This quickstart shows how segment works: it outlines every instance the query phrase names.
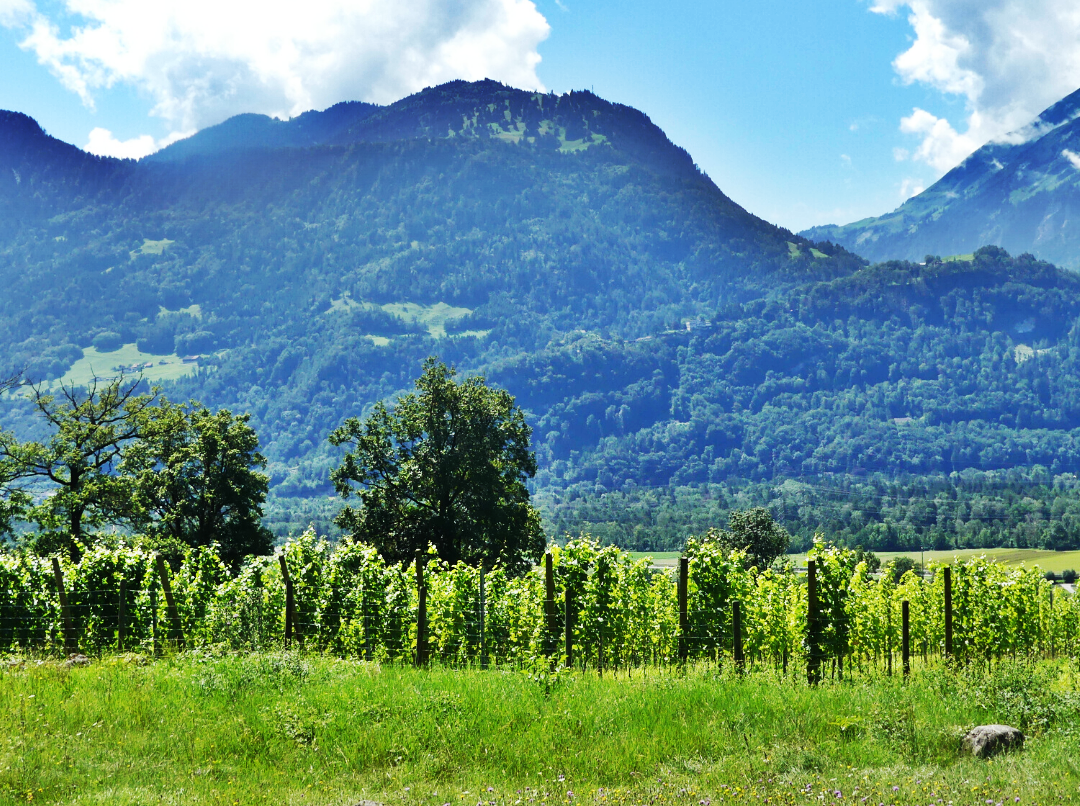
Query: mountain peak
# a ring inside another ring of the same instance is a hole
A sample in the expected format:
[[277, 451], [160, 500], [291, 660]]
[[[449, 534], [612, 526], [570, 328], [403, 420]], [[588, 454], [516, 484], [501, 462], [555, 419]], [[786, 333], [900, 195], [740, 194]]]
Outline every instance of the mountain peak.
[[604, 100], [589, 91], [573, 91], [561, 95], [514, 88], [490, 79], [473, 82], [458, 80], [427, 88], [387, 106], [345, 101], [322, 111], [311, 111], [286, 121], [255, 114], [240, 114], [176, 143], [144, 159], [150, 162], [174, 162], [194, 157], [205, 157], [243, 149], [303, 148], [424, 139], [488, 139], [567, 152], [580, 151], [607, 144], [650, 158], [655, 165], [696, 173], [696, 168], [688, 153], [671, 143], [662, 131], [645, 114], [633, 108]]
[[819, 226], [801, 233], [807, 238], [832, 240], [873, 260], [900, 258], [916, 260], [926, 255], [964, 255], [985, 244], [996, 244], [1015, 254], [1028, 252], [1068, 268], [1080, 268], [1080, 199], [1080, 89], [1049, 107], [1027, 126], [998, 141], [988, 142], [922, 193], [910, 199], [889, 214], [840, 226]]
[[48, 137], [38, 122], [28, 115], [14, 111], [0, 110], [0, 141], [6, 142], [17, 139], [22, 140]]

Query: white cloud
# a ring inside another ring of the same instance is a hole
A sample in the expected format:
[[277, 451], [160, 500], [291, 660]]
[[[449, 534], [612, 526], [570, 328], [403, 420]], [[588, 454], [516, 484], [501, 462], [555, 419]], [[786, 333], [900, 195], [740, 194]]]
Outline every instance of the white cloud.
[[[874, 0], [870, 10], [887, 15], [906, 11], [915, 34], [911, 47], [896, 58], [893, 65], [903, 82], [925, 84], [945, 94], [963, 98], [966, 110], [962, 127], [919, 110], [904, 120], [901, 128], [924, 139], [912, 158], [923, 161], [943, 173], [987, 141], [1005, 139], [1010, 132], [1018, 132], [1043, 110], [1080, 86], [1080, 4], [1069, 0]], [[1028, 136], [1031, 132], [1020, 132], [1013, 140]]]
[[893, 147], [893, 156], [895, 161], [900, 162], [909, 159], [910, 153], [907, 149], [899, 147]]
[[1075, 169], [1080, 170], [1080, 155], [1067, 149], [1065, 149], [1061, 152]]
[[[96, 92], [121, 83], [137, 87], [154, 100], [153, 113], [165, 119], [175, 131], [202, 128], [238, 112], [251, 111], [283, 117], [353, 99], [384, 103], [446, 80], [494, 78], [519, 87], [542, 88], [535, 69], [540, 60], [537, 48], [550, 28], [531, 0], [341, 0], [144, 0], [62, 0], [67, 18], [51, 17], [30, 6], [30, 0], [0, 0], [0, 24], [23, 29], [22, 47], [32, 50], [63, 84], [92, 106]], [[7, 7], [22, 6], [22, 18], [3, 13]]]
[[9, 26], [13, 26], [22, 24], [33, 17], [35, 10], [31, 0], [0, 0], [0, 25]]
[[83, 150], [95, 155], [122, 158], [140, 159], [178, 140], [190, 135], [195, 132], [178, 132], [156, 141], [151, 135], [142, 135], [138, 137], [122, 141], [116, 138], [110, 130], [98, 127], [92, 130], [88, 137], [88, 141]]
[[923, 136], [922, 142], [912, 155], [912, 159], [926, 163], [941, 173], [948, 171], [981, 145], [967, 133], [963, 134], [956, 132], [946, 119], [937, 117], [924, 110], [915, 108], [911, 116], [901, 119], [900, 128], [902, 132]]
[[840, 158], [842, 165], [846, 168], [852, 168], [853, 164], [852, 160], [850, 156], [846, 154], [841, 154]]
[[902, 202], [921, 193], [925, 190], [925, 186], [922, 180], [913, 178], [906, 178], [901, 182], [900, 191], [900, 195]]

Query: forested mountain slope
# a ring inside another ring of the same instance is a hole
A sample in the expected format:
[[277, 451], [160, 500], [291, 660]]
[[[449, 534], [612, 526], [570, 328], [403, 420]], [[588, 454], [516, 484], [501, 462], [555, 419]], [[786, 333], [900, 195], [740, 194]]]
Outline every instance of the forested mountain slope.
[[[812, 243], [755, 217], [730, 200], [642, 113], [583, 92], [559, 96], [516, 91], [491, 82], [453, 82], [384, 107], [348, 103], [285, 122], [243, 115], [139, 162], [100, 159], [49, 138], [27, 117], [10, 114], [0, 120], [0, 204], [13, 211], [0, 229], [0, 368], [75, 383], [125, 367], [165, 386], [168, 396], [249, 412], [270, 460], [276, 529], [324, 523], [332, 503], [326, 474], [339, 459], [325, 438], [343, 419], [408, 386], [431, 354], [509, 389], [530, 414], [541, 470], [535, 482], [550, 528], [588, 526], [609, 496], [623, 496], [628, 513], [657, 490], [710, 515], [735, 492], [766, 501], [790, 479], [946, 478], [952, 471], [987, 472], [1014, 466], [1052, 479], [1078, 471], [1080, 290], [1072, 273], [989, 248], [968, 262], [871, 265], [830, 242]], [[944, 528], [928, 516], [899, 528], [908, 510], [870, 505], [848, 508], [836, 528], [886, 547], [904, 531]], [[36, 426], [25, 402], [0, 401], [0, 426], [28, 435]], [[680, 510], [657, 533], [674, 540], [703, 521]], [[786, 522], [803, 535], [818, 515], [792, 504]], [[636, 522], [608, 529], [611, 537], [649, 545]], [[1052, 516], [1080, 536], [1069, 507]]]
[[811, 238], [832, 240], [875, 260], [900, 258], [921, 261], [925, 255], [968, 254], [985, 243], [999, 245], [1014, 253], [1030, 252], [1041, 258], [1069, 268], [1080, 268], [1080, 89], [1046, 110], [1026, 128], [982, 147], [929, 188], [889, 214], [840, 226], [817, 227], [802, 233]]

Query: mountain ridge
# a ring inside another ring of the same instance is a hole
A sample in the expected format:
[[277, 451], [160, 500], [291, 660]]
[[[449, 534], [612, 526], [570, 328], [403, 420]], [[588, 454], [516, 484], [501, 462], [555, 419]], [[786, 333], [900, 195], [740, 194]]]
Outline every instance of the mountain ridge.
[[1043, 259], [1074, 269], [1080, 268], [1080, 89], [1049, 107], [1030, 124], [998, 141], [985, 144], [926, 190], [907, 201], [891, 213], [840, 226], [830, 225], [810, 228], [801, 233], [804, 237], [834, 241], [871, 259], [921, 259], [925, 255], [964, 255], [985, 244], [996, 244], [1014, 253], [1030, 252]]
[[[727, 196], [643, 113], [583, 92], [556, 96], [516, 90], [491, 82], [454, 82], [380, 108], [337, 106], [296, 123], [247, 117], [140, 162], [98, 158], [51, 143], [20, 118], [11, 123], [45, 150], [37, 161], [0, 144], [0, 167], [21, 159], [22, 184], [0, 175], [0, 199], [21, 211], [0, 228], [0, 370], [24, 368], [34, 380], [85, 382], [84, 367], [137, 363], [148, 384], [161, 382], [168, 396], [249, 413], [270, 465], [273, 525], [281, 533], [325, 520], [332, 503], [328, 472], [341, 459], [325, 438], [341, 422], [408, 388], [430, 354], [512, 392], [526, 410], [540, 467], [533, 486], [540, 498], [565, 503], [616, 493], [771, 484], [825, 473], [944, 474], [1040, 463], [1052, 474], [1079, 473], [1080, 294], [1069, 274], [1033, 258], [980, 248], [968, 263], [874, 265], [830, 242], [812, 242], [755, 216]], [[852, 534], [879, 548], [895, 544], [901, 528], [862, 508], [844, 516]], [[40, 428], [27, 401], [0, 399], [0, 426], [26, 437]]]

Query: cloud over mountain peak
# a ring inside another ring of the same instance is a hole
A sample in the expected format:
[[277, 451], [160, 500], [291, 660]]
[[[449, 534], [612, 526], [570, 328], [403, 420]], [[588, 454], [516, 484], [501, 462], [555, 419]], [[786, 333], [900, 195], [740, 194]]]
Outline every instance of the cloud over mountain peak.
[[308, 0], [302, 3], [265, 0], [63, 0], [48, 7], [25, 0], [0, 0], [0, 24], [22, 31], [22, 43], [66, 85], [92, 107], [96, 92], [118, 84], [130, 84], [154, 100], [153, 113], [163, 118], [174, 132], [203, 128], [244, 110], [284, 117], [349, 98], [384, 103], [445, 80], [491, 78], [525, 88], [542, 88], [535, 70], [540, 60], [537, 48], [549, 33], [548, 23], [530, 0], [416, 0], [407, 4], [386, 0]]

